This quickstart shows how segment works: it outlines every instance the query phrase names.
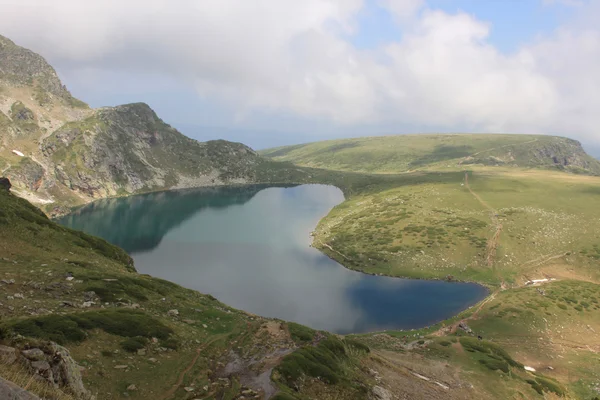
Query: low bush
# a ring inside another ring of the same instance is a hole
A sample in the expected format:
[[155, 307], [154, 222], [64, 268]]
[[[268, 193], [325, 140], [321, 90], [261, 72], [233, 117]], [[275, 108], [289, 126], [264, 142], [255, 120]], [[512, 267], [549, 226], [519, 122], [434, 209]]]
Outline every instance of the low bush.
[[285, 357], [277, 368], [278, 371], [288, 385], [292, 387], [298, 379], [305, 375], [320, 379], [325, 382], [331, 384], [335, 384], [343, 380], [344, 374], [342, 363], [347, 357], [344, 343], [340, 340], [334, 337], [329, 337], [319, 343], [316, 347], [308, 346], [304, 347]]
[[494, 371], [496, 370], [500, 370], [504, 372], [504, 373], [508, 373], [509, 371], [509, 367], [508, 363], [503, 360], [499, 360], [491, 358], [486, 358], [484, 359], [480, 359], [479, 362], [484, 365], [489, 369]]
[[120, 343], [121, 347], [125, 350], [132, 353], [137, 352], [137, 350], [143, 349], [147, 345], [148, 341], [149, 340], [143, 337], [135, 337], [133, 338], [129, 338], [125, 340]]
[[363, 352], [370, 353], [370, 348], [366, 345], [363, 343], [356, 340], [347, 338], [344, 341], [346, 345], [347, 346]]
[[565, 394], [565, 390], [561, 385], [561, 384], [554, 380], [550, 378], [540, 376], [536, 376], [536, 380], [542, 388], [546, 391], [552, 392], [560, 396], [564, 396]]
[[130, 310], [106, 310], [104, 311], [92, 311], [67, 315], [50, 315], [22, 320], [8, 325], [8, 328], [21, 335], [54, 341], [60, 344], [71, 342], [82, 342], [87, 336], [86, 330], [100, 329], [108, 333], [124, 337], [135, 337], [139, 336], [148, 338], [155, 337], [165, 340], [174, 332], [160, 322], [144, 313]]
[[314, 341], [313, 340], [316, 332], [312, 329], [302, 325], [290, 322], [287, 324], [290, 335], [295, 342], [301, 344]]

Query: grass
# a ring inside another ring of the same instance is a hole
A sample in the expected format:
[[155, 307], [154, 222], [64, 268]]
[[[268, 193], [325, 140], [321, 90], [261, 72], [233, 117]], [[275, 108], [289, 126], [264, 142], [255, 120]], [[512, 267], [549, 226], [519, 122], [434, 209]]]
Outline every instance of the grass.
[[[565, 255], [563, 261], [585, 272], [598, 275], [598, 270], [593, 268], [600, 238], [596, 232], [600, 231], [596, 208], [591, 206], [595, 198], [590, 189], [600, 187], [600, 179], [556, 173], [517, 173], [512, 170], [485, 170], [471, 171], [469, 181], [472, 188], [494, 211], [482, 204], [464, 185], [464, 172], [434, 172], [409, 174], [376, 191], [353, 192], [344, 203], [334, 208], [317, 226], [314, 245], [347, 267], [366, 272], [405, 277], [444, 279], [449, 276], [455, 279], [497, 284], [502, 281], [513, 282], [528, 273], [533, 272], [546, 257]], [[494, 214], [503, 228], [492, 268], [487, 264], [487, 244], [496, 229]]]

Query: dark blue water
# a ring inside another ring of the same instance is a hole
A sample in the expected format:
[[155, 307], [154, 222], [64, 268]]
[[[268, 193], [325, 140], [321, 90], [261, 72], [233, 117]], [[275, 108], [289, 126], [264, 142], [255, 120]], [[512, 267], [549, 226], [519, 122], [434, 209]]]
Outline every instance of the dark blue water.
[[480, 285], [392, 278], [367, 275], [347, 269], [310, 246], [310, 233], [331, 208], [343, 201], [343, 195], [338, 188], [322, 185], [303, 185], [294, 187], [272, 187], [256, 186], [203, 189], [165, 192], [95, 202], [62, 219], [63, 224], [104, 238], [128, 251], [132, 256], [139, 272], [163, 278], [214, 296], [226, 304], [260, 315], [294, 321], [315, 328], [340, 333], [357, 333], [390, 329], [406, 329], [424, 327], [453, 316], [486, 296], [487, 290]]

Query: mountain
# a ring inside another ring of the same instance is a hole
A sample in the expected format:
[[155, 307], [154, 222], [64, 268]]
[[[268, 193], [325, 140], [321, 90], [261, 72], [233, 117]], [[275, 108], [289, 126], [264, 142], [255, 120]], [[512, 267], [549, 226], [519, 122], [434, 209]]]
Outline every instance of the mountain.
[[94, 109], [74, 98], [61, 82], [55, 70], [40, 56], [0, 36], [0, 171], [12, 180], [15, 193], [41, 206], [50, 214], [62, 214], [71, 206], [86, 203], [93, 199], [166, 189], [252, 182], [256, 180], [257, 168], [265, 161], [246, 145], [220, 140], [201, 142], [188, 138], [161, 120], [148, 105], [140, 103]]
[[532, 135], [482, 134], [454, 134], [450, 135], [403, 135], [334, 140], [268, 149], [259, 153], [275, 160], [292, 162], [298, 165], [335, 170], [377, 173], [405, 172], [414, 170], [473, 166], [471, 165], [551, 169], [584, 174], [600, 175], [600, 162], [587, 154], [579, 142], [574, 140], [560, 137]]

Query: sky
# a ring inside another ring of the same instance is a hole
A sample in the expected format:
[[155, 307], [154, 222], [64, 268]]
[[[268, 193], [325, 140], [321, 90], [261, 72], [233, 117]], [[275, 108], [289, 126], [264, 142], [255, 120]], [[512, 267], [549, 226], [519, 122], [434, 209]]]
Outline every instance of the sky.
[[336, 138], [387, 134], [452, 132], [553, 134], [581, 140], [590, 153], [600, 157], [600, 0], [133, 0], [0, 0], [0, 33], [44, 56], [56, 69], [71, 92], [94, 107], [142, 101], [154, 108], [162, 119], [198, 140], [221, 138], [243, 142], [257, 148]]

